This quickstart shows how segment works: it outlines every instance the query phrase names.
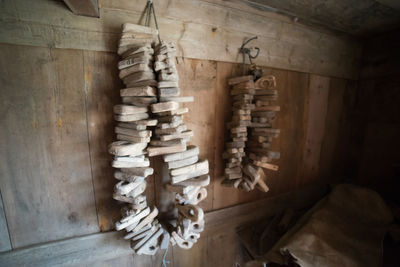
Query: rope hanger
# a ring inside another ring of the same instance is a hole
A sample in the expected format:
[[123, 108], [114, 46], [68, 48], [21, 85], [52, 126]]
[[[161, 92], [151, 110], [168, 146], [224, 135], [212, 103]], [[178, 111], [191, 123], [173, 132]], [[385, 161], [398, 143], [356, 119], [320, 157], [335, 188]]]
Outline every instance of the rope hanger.
[[155, 12], [154, 3], [153, 5], [153, 0], [149, 0], [146, 6], [145, 13], [146, 13], [145, 22], [145, 26], [149, 26], [150, 24], [151, 14], [153, 14], [155, 25], [158, 32], [158, 39], [161, 44], [161, 42], [160, 33], [156, 16]]

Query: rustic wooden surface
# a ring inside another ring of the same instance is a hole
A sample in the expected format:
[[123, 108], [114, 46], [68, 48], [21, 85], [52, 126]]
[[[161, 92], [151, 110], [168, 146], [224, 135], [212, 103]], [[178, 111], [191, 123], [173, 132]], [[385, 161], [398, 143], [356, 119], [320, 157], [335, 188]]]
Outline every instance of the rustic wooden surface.
[[96, 211], [90, 165], [83, 77], [82, 51], [74, 50], [65, 50], [9, 45], [0, 45], [0, 72], [2, 103], [0, 110], [2, 114], [0, 140], [0, 185], [11, 242], [13, 248], [74, 236], [99, 232]]
[[[7, 223], [4, 211], [3, 203], [2, 198], [0, 198], [1, 199], [0, 204], [0, 252], [7, 251], [8, 251], [12, 249], [10, 241], [9, 233], [8, 232]], [[1, 197], [1, 193], [0, 196]]]
[[[170, 262], [170, 266], [177, 266], [181, 267], [192, 266], [233, 266], [237, 263], [242, 264], [244, 260], [243, 253], [235, 231], [236, 227], [264, 218], [269, 218], [284, 211], [289, 207], [294, 210], [301, 210], [312, 205], [326, 194], [328, 190], [327, 185], [313, 185], [299, 190], [295, 192], [219, 210], [206, 213], [205, 217], [207, 226], [201, 238], [191, 250], [183, 250], [177, 247], [170, 247], [165, 259]], [[130, 266], [161, 266], [164, 251], [159, 251], [155, 256], [140, 256], [134, 255], [127, 242], [123, 238], [123, 233], [113, 231], [104, 233], [95, 234], [42, 244], [0, 254], [0, 266], [72, 266]]]
[[[181, 57], [232, 62], [241, 62], [242, 58], [237, 52], [243, 41], [253, 36], [258, 36], [258, 39], [249, 45], [259, 47], [261, 52], [257, 60], [258, 64], [271, 67], [337, 77], [357, 79], [361, 52], [361, 43], [349, 37], [318, 29], [311, 29], [275, 13], [263, 12], [248, 6], [238, 6], [237, 2], [214, 0], [174, 0], [170, 1], [155, 1], [155, 5], [161, 34], [165, 40], [177, 42], [178, 52]], [[68, 48], [101, 51], [115, 51], [121, 24], [127, 22], [144, 23], [143, 11], [147, 0], [125, 0], [124, 1], [106, 0], [100, 2], [100, 18], [93, 18], [74, 15], [61, 1], [36, 0], [34, 5], [28, 0], [4, 0], [0, 6], [0, 42], [15, 44], [62, 48]]]

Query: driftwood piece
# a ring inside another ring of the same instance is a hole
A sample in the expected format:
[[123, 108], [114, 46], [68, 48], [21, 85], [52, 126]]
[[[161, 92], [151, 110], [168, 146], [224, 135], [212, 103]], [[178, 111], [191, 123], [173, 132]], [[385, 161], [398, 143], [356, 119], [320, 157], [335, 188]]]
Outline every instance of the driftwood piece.
[[147, 144], [134, 144], [124, 141], [118, 141], [110, 144], [109, 149], [109, 153], [119, 156], [126, 156], [131, 155], [131, 156], [144, 154], [142, 153], [143, 149], [146, 148]]
[[122, 103], [126, 104], [130, 104], [141, 107], [147, 107], [152, 104], [157, 102], [157, 98], [155, 97], [144, 97], [132, 96], [128, 96], [126, 97], [122, 97]]
[[167, 102], [163, 102], [154, 104], [151, 105], [151, 111], [154, 113], [156, 113], [168, 111], [175, 110], [179, 108], [179, 103], [171, 101]]
[[148, 97], [149, 96], [157, 96], [157, 93], [156, 88], [149, 86], [137, 86], [139, 87], [134, 87], [122, 89], [121, 88], [120, 93], [121, 97], [134, 96]]
[[148, 155], [149, 157], [161, 155], [170, 154], [185, 151], [186, 149], [186, 143], [182, 144], [180, 144], [172, 146], [166, 147], [148, 147], [147, 149]]
[[199, 153], [199, 148], [196, 146], [190, 145], [192, 146], [188, 146], [186, 151], [172, 154], [163, 156], [164, 163], [165, 162], [169, 162], [178, 160], [182, 160], [190, 157], [197, 156]]
[[193, 186], [204, 187], [208, 185], [209, 185], [210, 181], [210, 176], [208, 175], [203, 175], [201, 176], [196, 177], [180, 182], [175, 184], [175, 185], [184, 186]]

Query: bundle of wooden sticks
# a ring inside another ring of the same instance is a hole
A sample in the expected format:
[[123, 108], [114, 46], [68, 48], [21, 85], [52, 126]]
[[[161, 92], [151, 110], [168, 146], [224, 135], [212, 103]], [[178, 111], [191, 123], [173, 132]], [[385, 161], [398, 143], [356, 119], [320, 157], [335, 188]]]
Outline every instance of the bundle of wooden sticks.
[[[131, 239], [131, 246], [137, 254], [143, 254], [154, 255], [159, 248], [166, 250], [169, 244], [176, 245], [186, 249], [191, 248], [199, 237], [204, 228], [204, 211], [196, 205], [208, 195], [205, 187], [210, 183], [208, 161], [204, 159], [199, 161], [199, 148], [193, 145], [187, 145], [194, 133], [187, 128], [183, 120], [183, 115], [188, 112], [188, 108], [181, 107], [180, 102], [194, 102], [193, 97], [180, 97], [180, 90], [178, 82], [178, 74], [175, 65], [175, 48], [173, 44], [163, 42], [156, 44], [157, 31], [147, 27], [127, 23], [123, 25], [121, 38], [119, 44], [118, 53], [122, 58], [118, 65], [120, 72], [119, 76], [127, 87], [120, 90], [123, 104], [114, 106], [115, 119], [118, 123], [115, 129], [118, 141], [111, 143], [108, 151], [115, 156], [111, 166], [119, 169], [114, 172], [114, 177], [120, 181], [115, 185], [113, 198], [129, 205], [122, 207], [122, 219], [115, 224], [117, 230], [126, 230], [125, 239]], [[162, 221], [159, 216], [157, 207], [150, 208], [147, 204], [145, 193], [146, 185], [146, 177], [152, 175], [154, 171], [150, 164], [149, 157], [161, 155], [169, 170], [170, 181], [165, 188], [175, 195], [176, 218]]]
[[254, 81], [253, 75], [230, 78], [228, 83], [231, 87], [230, 93], [233, 97], [232, 116], [232, 121], [227, 124], [227, 127], [230, 131], [230, 141], [226, 143], [226, 147], [223, 157], [226, 161], [225, 178], [221, 184], [225, 186], [238, 188], [250, 191], [256, 187], [266, 193], [269, 189], [266, 183], [266, 176], [263, 169], [278, 171], [278, 166], [270, 162], [280, 157], [280, 153], [269, 150], [272, 139], [279, 136], [280, 130], [272, 128], [272, 122], [275, 118], [276, 113], [281, 107], [272, 105], [272, 102], [277, 100], [278, 94], [275, 88], [276, 84], [275, 77], [271, 76], [262, 77]]

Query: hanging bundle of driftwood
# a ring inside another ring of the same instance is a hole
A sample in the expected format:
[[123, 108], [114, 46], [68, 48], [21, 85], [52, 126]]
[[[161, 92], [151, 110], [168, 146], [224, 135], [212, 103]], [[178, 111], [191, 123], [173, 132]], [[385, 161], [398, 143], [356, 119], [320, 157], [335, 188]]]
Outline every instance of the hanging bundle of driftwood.
[[277, 100], [277, 90], [273, 89], [276, 85], [275, 77], [271, 76], [262, 77], [254, 81], [254, 75], [246, 75], [229, 79], [228, 83], [231, 87], [230, 93], [233, 99], [232, 112], [232, 121], [227, 124], [227, 127], [230, 131], [231, 140], [226, 143], [226, 147], [223, 157], [226, 161], [225, 178], [221, 185], [243, 189], [247, 191], [253, 190], [256, 187], [265, 193], [269, 190], [266, 184], [266, 176], [262, 168], [278, 171], [278, 166], [271, 164], [271, 160], [280, 158], [279, 152], [274, 152], [270, 150], [270, 144], [273, 138], [279, 135], [280, 129], [272, 129], [272, 121], [275, 119], [276, 111], [280, 111], [279, 106], [272, 105], [272, 101]]
[[[186, 127], [183, 120], [183, 114], [187, 113], [188, 109], [180, 106], [180, 102], [192, 102], [194, 97], [180, 97], [180, 89], [178, 85], [178, 75], [175, 65], [175, 48], [173, 44], [168, 44], [163, 42], [156, 44], [157, 30], [142, 26], [131, 24], [124, 24], [122, 28], [123, 33], [119, 43], [118, 53], [122, 58], [118, 65], [120, 72], [119, 76], [127, 87], [120, 90], [123, 104], [114, 106], [115, 119], [118, 123], [115, 129], [118, 141], [111, 143], [108, 151], [115, 156], [111, 166], [119, 169], [115, 171], [114, 177], [120, 181], [115, 185], [113, 198], [129, 204], [122, 209], [122, 219], [115, 224], [117, 230], [126, 230], [125, 239], [131, 239], [131, 246], [137, 254], [144, 254], [153, 255], [159, 248], [166, 249], [170, 243], [186, 249], [192, 247], [199, 237], [204, 227], [204, 212], [196, 205], [208, 195], [205, 188], [209, 183], [210, 179], [208, 175], [208, 160], [198, 160], [199, 149], [195, 146], [187, 144], [194, 133]], [[169, 170], [170, 181], [167, 185], [167, 189], [175, 194], [177, 217], [162, 221], [159, 216], [157, 207], [148, 207], [145, 194], [146, 184], [146, 177], [153, 174], [148, 157], [163, 155], [163, 159]]]

